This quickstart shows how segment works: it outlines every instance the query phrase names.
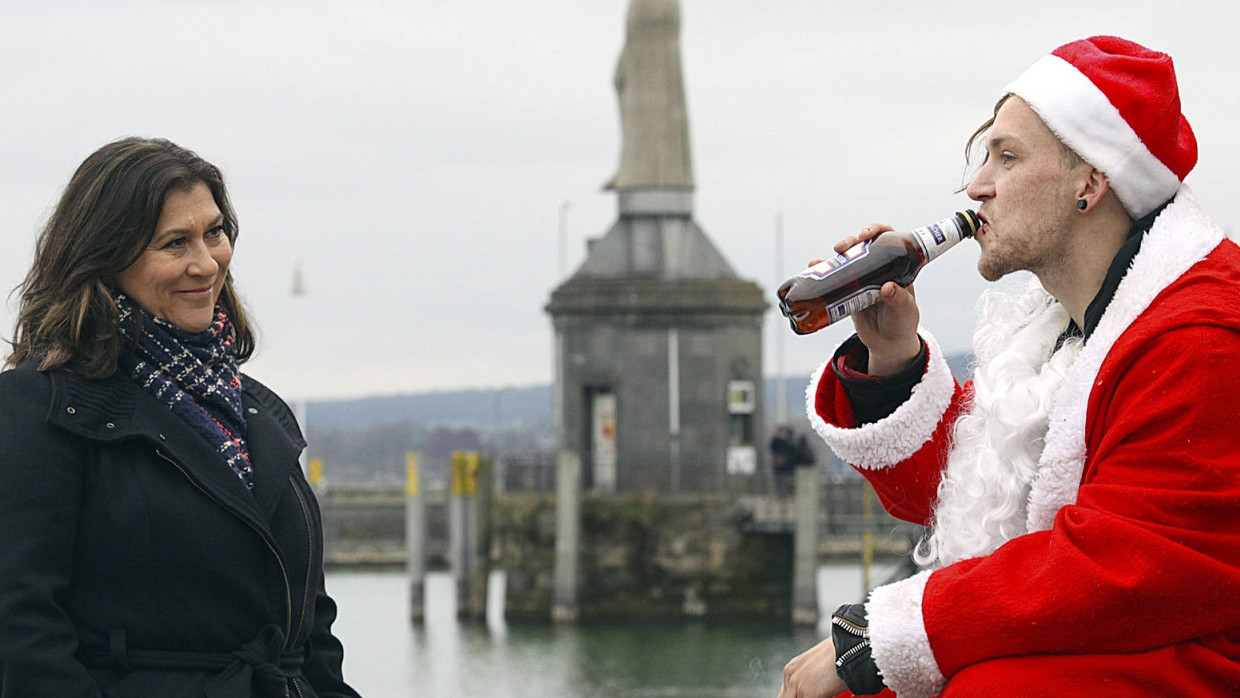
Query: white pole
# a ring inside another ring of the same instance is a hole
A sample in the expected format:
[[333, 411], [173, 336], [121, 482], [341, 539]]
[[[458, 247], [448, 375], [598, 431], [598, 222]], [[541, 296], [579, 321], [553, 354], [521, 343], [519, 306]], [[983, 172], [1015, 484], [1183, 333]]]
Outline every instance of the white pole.
[[567, 270], [567, 213], [571, 203], [565, 200], [561, 205], [559, 211], [559, 276], [563, 279]]
[[578, 618], [578, 606], [577, 587], [578, 582], [581, 526], [581, 460], [578, 453], [561, 448], [557, 459], [556, 534], [554, 546], [554, 558], [555, 562], [552, 607], [552, 622], [558, 624], [575, 624]]
[[668, 332], [668, 377], [670, 450], [671, 468], [671, 493], [678, 493], [680, 488], [680, 445], [679, 441], [681, 422], [680, 416], [679, 363], [679, 337], [677, 328], [670, 328]]
[[406, 538], [407, 572], [410, 582], [410, 618], [413, 623], [421, 623], [424, 619], [424, 598], [426, 543], [426, 521], [424, 493], [421, 484], [418, 456], [417, 452], [406, 452]]
[[[784, 345], [787, 330], [781, 322], [782, 318], [777, 309], [775, 334], [776, 346], [776, 423], [782, 425], [787, 423], [787, 405]], [[775, 279], [776, 288], [782, 283], [784, 275], [784, 260], [783, 217], [782, 212], [776, 215], [775, 244]]]
[[[307, 418], [307, 398], [303, 395], [300, 399], [296, 401], [297, 409], [296, 419], [302, 433], [303, 439], [309, 442], [309, 434]], [[308, 458], [309, 446], [301, 450], [299, 457], [299, 461], [303, 474], [308, 474]]]

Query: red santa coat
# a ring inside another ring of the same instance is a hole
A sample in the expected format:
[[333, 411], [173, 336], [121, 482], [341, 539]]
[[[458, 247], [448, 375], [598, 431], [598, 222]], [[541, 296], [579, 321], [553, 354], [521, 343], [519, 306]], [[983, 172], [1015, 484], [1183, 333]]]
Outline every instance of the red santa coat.
[[[875, 590], [867, 603], [873, 654], [886, 683], [901, 696], [1160, 696], [1240, 696], [1240, 249], [1201, 213], [1185, 188], [1156, 221], [1108, 309], [1061, 384], [1028, 498], [1026, 530], [984, 556], [966, 559]], [[812, 424], [828, 443], [867, 477], [891, 514], [918, 523], [931, 524], [952, 423], [967, 406], [970, 387], [955, 383], [932, 336], [922, 333], [929, 348], [926, 373], [908, 402], [880, 422], [857, 427], [849, 402], [833, 371], [823, 365], [806, 394]]]

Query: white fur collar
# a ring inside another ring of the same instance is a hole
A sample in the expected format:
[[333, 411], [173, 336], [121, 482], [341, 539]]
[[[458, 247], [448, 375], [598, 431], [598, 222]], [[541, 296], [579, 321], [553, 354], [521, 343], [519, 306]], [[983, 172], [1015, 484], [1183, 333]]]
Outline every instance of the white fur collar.
[[1202, 212], [1188, 187], [1182, 186], [1175, 199], [1157, 218], [1142, 243], [1140, 250], [1097, 326], [1066, 376], [1054, 406], [1037, 476], [1030, 492], [1027, 516], [1027, 528], [1029, 532], [1049, 529], [1059, 509], [1076, 501], [1085, 459], [1085, 424], [1088, 401], [1103, 362], [1125, 330], [1147, 309], [1156, 296], [1211, 252], [1224, 238], [1223, 231]]
[[1057, 341], [1070, 321], [1068, 312], [1044, 290], [1036, 278], [1031, 278], [1023, 292], [988, 291], [979, 302], [982, 317], [973, 341], [977, 364], [973, 379], [971, 405], [953, 424], [951, 444], [935, 504], [933, 530], [916, 557], [921, 564], [948, 564], [963, 559], [989, 554], [1009, 540], [1026, 532], [1027, 508], [1031, 487], [1039, 471], [1052, 410], [1064, 380], [1079, 355], [1082, 344], [1078, 338], [1057, 348]]

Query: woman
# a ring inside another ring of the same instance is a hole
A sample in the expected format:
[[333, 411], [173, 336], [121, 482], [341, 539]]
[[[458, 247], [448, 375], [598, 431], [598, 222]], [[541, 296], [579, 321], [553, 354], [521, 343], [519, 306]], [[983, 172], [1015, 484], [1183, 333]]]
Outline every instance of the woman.
[[23, 284], [12, 352], [0, 383], [0, 697], [358, 696], [341, 678], [342, 645], [329, 631], [337, 610], [323, 588], [321, 516], [297, 461], [304, 442], [291, 412], [281, 398], [237, 370], [254, 350], [254, 334], [228, 273], [238, 226], [218, 168], [168, 141], [131, 138], [105, 145], [80, 165], [38, 241], [34, 263]]

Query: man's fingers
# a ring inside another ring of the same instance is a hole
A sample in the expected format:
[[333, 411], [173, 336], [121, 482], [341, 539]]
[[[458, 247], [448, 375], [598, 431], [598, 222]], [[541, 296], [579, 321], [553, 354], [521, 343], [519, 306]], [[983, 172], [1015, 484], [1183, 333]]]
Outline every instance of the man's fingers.
[[861, 241], [870, 240], [887, 231], [893, 230], [893, 227], [887, 224], [875, 222], [863, 227], [858, 237]]
[[893, 229], [890, 225], [879, 223], [872, 223], [862, 228], [856, 235], [846, 236], [837, 242], [833, 248], [835, 252], [841, 253], [860, 243], [872, 240], [879, 235]]

